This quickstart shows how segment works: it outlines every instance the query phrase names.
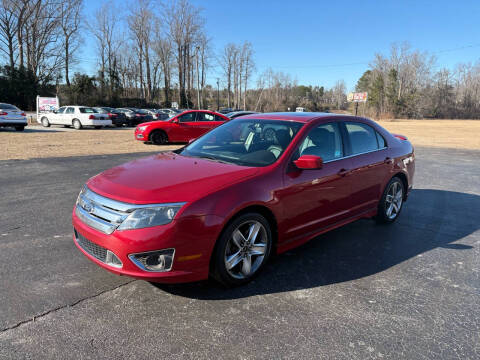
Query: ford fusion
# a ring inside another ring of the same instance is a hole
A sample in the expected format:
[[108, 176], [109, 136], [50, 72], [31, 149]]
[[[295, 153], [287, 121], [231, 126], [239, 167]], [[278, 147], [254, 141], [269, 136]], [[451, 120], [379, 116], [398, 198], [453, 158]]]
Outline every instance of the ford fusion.
[[74, 242], [83, 254], [98, 265], [114, 273], [155, 282], [190, 282], [212, 277], [228, 287], [245, 283], [259, 273], [272, 254], [284, 252], [330, 230], [362, 218], [372, 218], [381, 223], [392, 223], [398, 218], [412, 186], [414, 171], [414, 149], [404, 136], [391, 134], [371, 120], [358, 117], [317, 113], [270, 113], [244, 116], [223, 124], [181, 149], [136, 160], [108, 170], [90, 179], [81, 191], [73, 211]]

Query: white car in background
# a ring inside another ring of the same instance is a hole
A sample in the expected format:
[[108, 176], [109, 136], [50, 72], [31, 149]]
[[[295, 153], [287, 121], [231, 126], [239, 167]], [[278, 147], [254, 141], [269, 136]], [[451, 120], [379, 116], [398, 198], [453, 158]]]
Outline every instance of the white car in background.
[[0, 127], [14, 127], [16, 131], [23, 131], [27, 125], [27, 121], [26, 114], [15, 106], [10, 104], [0, 103]]
[[107, 114], [98, 113], [94, 108], [83, 106], [64, 106], [53, 112], [46, 114], [42, 114], [38, 121], [45, 127], [49, 127], [51, 125], [57, 125], [72, 126], [78, 130], [86, 126], [92, 126], [98, 129], [103, 127], [112, 125], [112, 123]]

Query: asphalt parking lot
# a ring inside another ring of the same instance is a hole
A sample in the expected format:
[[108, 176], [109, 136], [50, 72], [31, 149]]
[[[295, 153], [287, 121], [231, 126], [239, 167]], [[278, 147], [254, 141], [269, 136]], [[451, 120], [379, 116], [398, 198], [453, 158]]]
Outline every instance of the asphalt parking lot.
[[82, 184], [91, 176], [112, 166], [142, 156], [133, 154], [0, 161], [0, 358], [60, 359], [65, 358], [105, 359], [118, 358], [214, 358], [237, 359], [260, 358], [340, 358], [479, 359], [480, 353], [480, 151], [417, 148], [415, 187], [397, 223], [391, 226], [379, 226], [369, 220], [362, 220], [322, 236], [299, 248], [273, 259], [259, 278], [247, 286], [226, 290], [211, 282], [171, 286], [155, 285], [111, 274], [94, 265], [77, 250], [71, 239], [71, 210]]

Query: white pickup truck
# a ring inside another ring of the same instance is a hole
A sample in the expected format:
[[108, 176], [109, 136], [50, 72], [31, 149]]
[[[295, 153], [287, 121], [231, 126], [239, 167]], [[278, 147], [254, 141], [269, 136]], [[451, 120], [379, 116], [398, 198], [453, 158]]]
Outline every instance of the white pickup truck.
[[37, 121], [45, 127], [49, 127], [51, 125], [57, 125], [72, 126], [78, 130], [85, 126], [92, 126], [96, 128], [103, 128], [101, 127], [112, 125], [112, 123], [107, 114], [98, 113], [97, 111], [90, 107], [80, 106], [64, 106], [51, 113], [41, 115]]

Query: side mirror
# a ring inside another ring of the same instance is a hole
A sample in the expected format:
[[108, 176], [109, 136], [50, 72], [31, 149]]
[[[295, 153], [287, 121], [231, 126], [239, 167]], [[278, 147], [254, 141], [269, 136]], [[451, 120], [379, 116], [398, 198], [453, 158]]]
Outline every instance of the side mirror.
[[179, 119], [177, 118], [173, 118], [172, 121], [174, 123], [179, 123]]
[[193, 139], [189, 139], [188, 144], [190, 144], [196, 140], [195, 138], [191, 138]]
[[298, 169], [307, 170], [319, 169], [322, 168], [323, 164], [323, 160], [320, 156], [312, 155], [302, 155], [302, 156], [293, 162]]

